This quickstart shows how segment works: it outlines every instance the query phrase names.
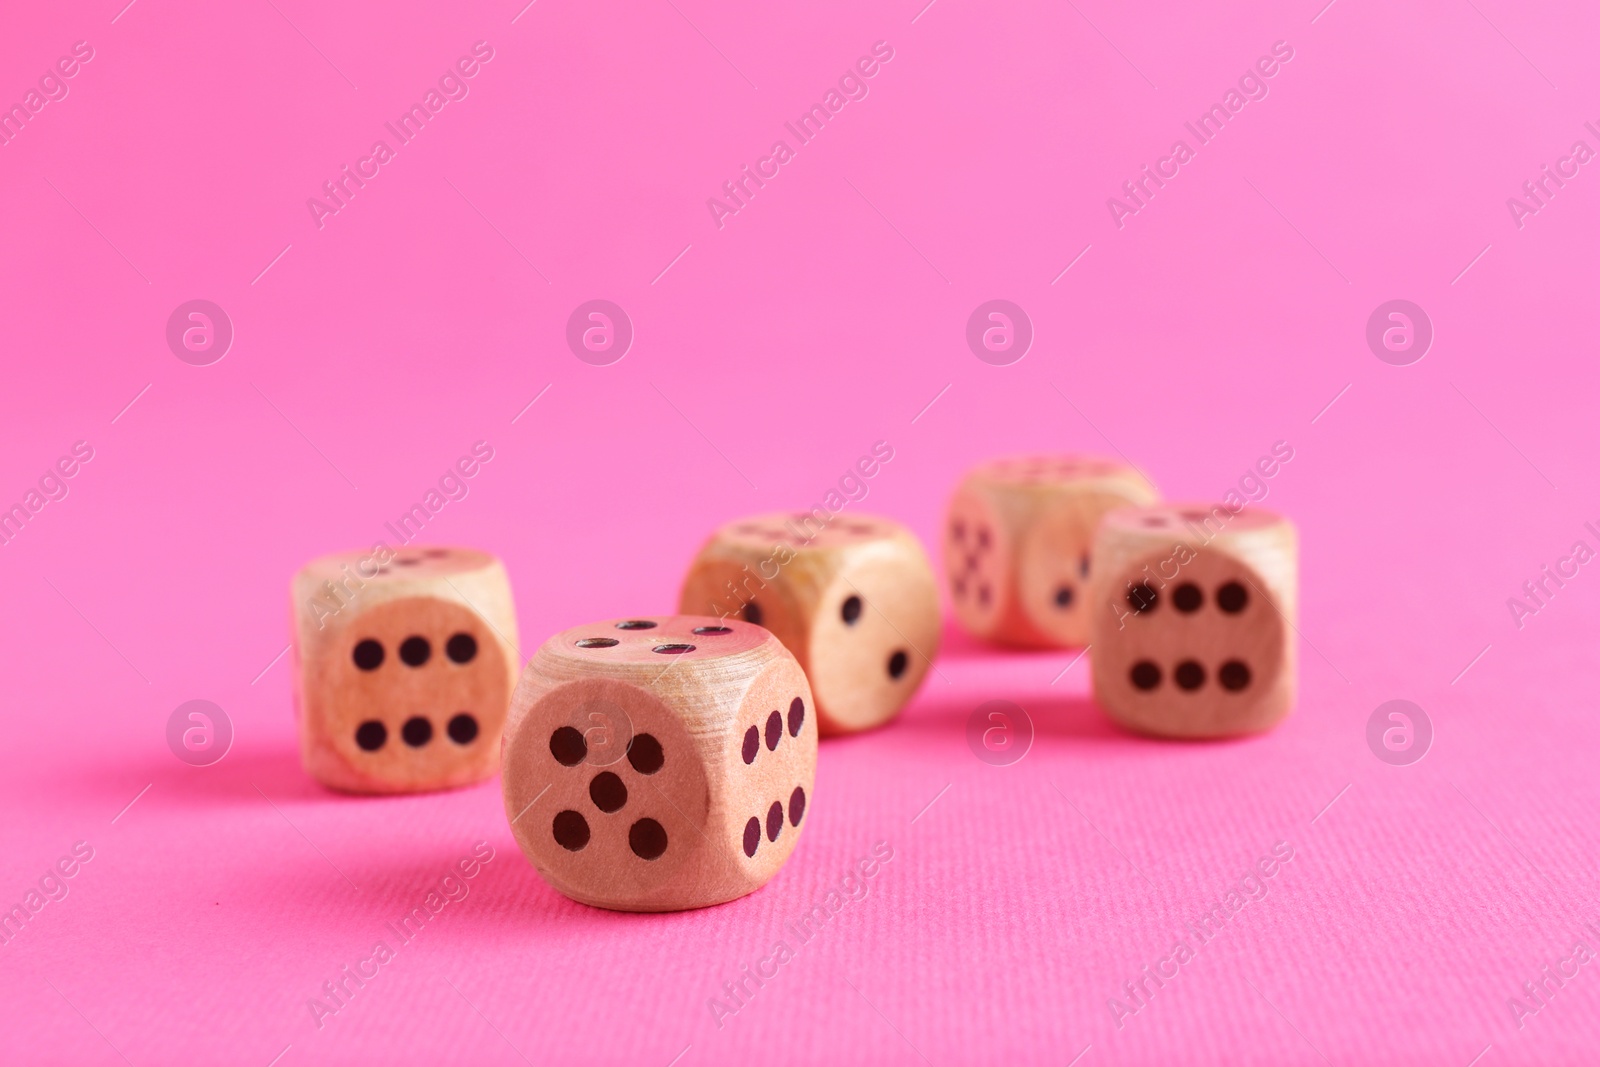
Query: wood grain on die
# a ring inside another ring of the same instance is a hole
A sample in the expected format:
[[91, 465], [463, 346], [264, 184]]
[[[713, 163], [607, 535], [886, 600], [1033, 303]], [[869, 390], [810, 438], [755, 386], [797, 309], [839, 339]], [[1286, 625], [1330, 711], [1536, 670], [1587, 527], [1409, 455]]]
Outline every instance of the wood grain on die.
[[1297, 608], [1297, 541], [1294, 526], [1284, 518], [1255, 508], [1232, 513], [1222, 505], [1173, 505], [1118, 510], [1104, 519], [1096, 543], [1097, 575], [1092, 587], [1092, 669], [1096, 699], [1113, 718], [1140, 732], [1173, 737], [1217, 737], [1263, 731], [1278, 723], [1293, 709], [1297, 661], [1292, 627]]
[[769, 629], [794, 654], [806, 672], [816, 696], [822, 735], [845, 734], [875, 727], [893, 718], [918, 690], [937, 652], [940, 622], [936, 580], [919, 540], [900, 524], [875, 516], [836, 515], [825, 525], [810, 515], [773, 514], [737, 520], [716, 531], [693, 560], [680, 595], [679, 610], [741, 618]]
[[500, 733], [517, 673], [516, 624], [509, 582], [499, 559], [468, 548], [404, 547], [384, 558], [360, 551], [322, 557], [303, 568], [291, 582], [295, 693], [303, 767], [315, 778], [333, 788], [354, 793], [404, 793], [458, 787], [487, 779], [497, 770]]
[[505, 734], [502, 786], [507, 816], [520, 847], [552, 888], [582, 903], [623, 911], [672, 911], [708, 906], [741, 897], [764, 885], [787, 861], [803, 829], [814, 782], [818, 732], [812, 692], [797, 661], [770, 632], [746, 622], [713, 617], [669, 616], [604, 621], [567, 630], [546, 642], [528, 663], [514, 695]]
[[968, 471], [952, 498], [945, 525], [944, 556], [947, 581], [958, 622], [975, 637], [1018, 647], [1065, 647], [1085, 644], [1089, 639], [1086, 597], [1091, 572], [1094, 531], [1103, 515], [1119, 507], [1154, 502], [1158, 493], [1139, 472], [1127, 464], [1096, 457], [1066, 455], [1006, 458], [989, 462]]

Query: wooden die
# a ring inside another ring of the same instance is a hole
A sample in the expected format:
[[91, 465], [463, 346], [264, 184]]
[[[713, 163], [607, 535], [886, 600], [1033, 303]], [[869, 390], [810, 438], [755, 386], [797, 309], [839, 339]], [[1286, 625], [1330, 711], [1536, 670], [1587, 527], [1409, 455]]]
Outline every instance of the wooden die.
[[1096, 571], [1092, 604], [1093, 683], [1096, 700], [1114, 718], [1137, 731], [1170, 737], [1216, 737], [1258, 732], [1274, 726], [1291, 711], [1295, 693], [1296, 661], [1293, 624], [1297, 599], [1297, 540], [1294, 525], [1280, 516], [1255, 508], [1233, 511], [1224, 505], [1170, 505], [1119, 510], [1106, 517], [1096, 540]]
[[1120, 507], [1152, 503], [1159, 498], [1155, 489], [1136, 469], [1124, 463], [1099, 458], [1065, 455], [999, 459], [976, 467], [965, 475], [950, 503], [944, 541], [945, 568], [955, 613], [963, 628], [973, 636], [1002, 644], [1026, 647], [1066, 647], [1083, 645], [1090, 640], [1087, 599], [1095, 529], [1105, 513]]
[[499, 559], [474, 549], [409, 546], [394, 550], [380, 544], [371, 551], [329, 555], [309, 563], [293, 579], [294, 676], [302, 761], [309, 774], [329, 787], [353, 793], [408, 793], [456, 787], [484, 780], [496, 771], [501, 728], [517, 674], [516, 625], [508, 577]]
[[816, 697], [818, 725], [823, 735], [851, 733], [877, 726], [894, 717], [917, 690], [937, 651], [940, 622], [936, 580], [918, 539], [902, 525], [877, 517], [780, 513], [737, 520], [716, 531], [693, 560], [680, 596], [680, 612], [736, 616], [773, 632], [802, 664]]
[[502, 785], [508, 820], [523, 852], [552, 887], [579, 902], [615, 910], [647, 912], [693, 909], [733, 900], [763, 886], [787, 861], [802, 831], [815, 777], [818, 731], [811, 690], [797, 660], [767, 630], [736, 620], [681, 616], [612, 620], [581, 626], [551, 637], [529, 661], [514, 695], [505, 734]]

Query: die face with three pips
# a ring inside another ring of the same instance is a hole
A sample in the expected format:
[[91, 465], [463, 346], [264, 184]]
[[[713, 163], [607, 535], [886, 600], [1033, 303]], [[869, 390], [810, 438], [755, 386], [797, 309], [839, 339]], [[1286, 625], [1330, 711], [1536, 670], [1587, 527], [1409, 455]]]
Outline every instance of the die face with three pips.
[[311, 775], [332, 788], [355, 793], [409, 793], [462, 786], [490, 778], [497, 767], [500, 730], [516, 676], [515, 621], [508, 579], [499, 560], [471, 548], [407, 548], [326, 556], [307, 565], [293, 580], [294, 670], [303, 766]]
[[968, 472], [953, 495], [945, 524], [944, 559], [949, 592], [957, 619], [969, 634], [988, 641], [1022, 647], [1075, 647], [1089, 640], [1088, 586], [1092, 575], [1094, 535], [1102, 516], [1117, 508], [1156, 501], [1156, 489], [1137, 471], [1125, 463], [1089, 456], [1061, 455], [1014, 457], [984, 463]]
[[692, 562], [680, 596], [679, 611], [742, 619], [772, 631], [800, 662], [816, 695], [819, 725], [823, 735], [850, 733], [878, 726], [894, 717], [914, 695], [937, 653], [940, 623], [936, 581], [918, 539], [900, 524], [873, 516], [835, 515], [825, 524], [812, 515], [779, 513], [736, 520], [715, 532]]
[[1115, 719], [1140, 732], [1169, 737], [1221, 737], [1263, 731], [1279, 723], [1292, 709], [1295, 691], [1295, 646], [1292, 639], [1297, 597], [1297, 544], [1294, 526], [1281, 517], [1259, 509], [1233, 511], [1222, 505], [1172, 505], [1120, 510], [1105, 517], [1096, 542], [1097, 575], [1093, 587], [1091, 664], [1096, 701]]
[[503, 744], [502, 785], [507, 817], [524, 853], [552, 888], [580, 902], [624, 912], [685, 910], [734, 900], [764, 885], [787, 860], [803, 831], [813, 788], [817, 751], [817, 723], [810, 686], [797, 661], [769, 631], [743, 621], [706, 616], [669, 616], [608, 620], [567, 630], [546, 642], [528, 663], [513, 697]]

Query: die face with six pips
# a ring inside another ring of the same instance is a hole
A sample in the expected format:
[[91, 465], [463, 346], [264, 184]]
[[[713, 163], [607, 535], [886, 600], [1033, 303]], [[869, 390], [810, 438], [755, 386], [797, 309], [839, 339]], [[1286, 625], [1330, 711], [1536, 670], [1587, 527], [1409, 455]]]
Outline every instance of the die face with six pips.
[[773, 632], [800, 662], [816, 695], [818, 722], [823, 735], [850, 733], [878, 726], [893, 718], [916, 693], [937, 651], [940, 624], [936, 583], [926, 556], [914, 535], [900, 524], [874, 516], [839, 514], [824, 522], [810, 514], [777, 513], [736, 520], [715, 532], [692, 562], [678, 602], [680, 611], [730, 617], [757, 624]]
[[1097, 457], [1060, 455], [1016, 457], [990, 461], [968, 472], [952, 498], [944, 527], [944, 563], [952, 606], [963, 628], [977, 638], [1020, 647], [1066, 647], [1086, 644], [1089, 634], [1087, 594], [1091, 576], [1094, 536], [1101, 517], [1116, 508], [1153, 502], [1158, 496], [1147, 480], [1130, 465]]
[[515, 678], [515, 621], [505, 569], [494, 557], [468, 548], [405, 548], [374, 553], [349, 553], [317, 559], [293, 580], [294, 666], [302, 757], [306, 771], [331, 788], [358, 793], [419, 792], [471, 784], [491, 776], [497, 767], [499, 734]]
[[552, 888], [582, 903], [625, 911], [676, 911], [721, 903], [752, 892], [773, 876], [792, 852], [804, 827], [814, 781], [818, 735], [811, 690], [795, 658], [766, 630], [733, 618], [671, 616], [610, 620], [571, 629], [548, 640], [529, 662], [513, 698], [504, 740], [502, 785], [508, 819], [520, 847]]
[[1095, 550], [1101, 569], [1093, 586], [1092, 653], [1093, 683], [1097, 702], [1119, 721], [1140, 732], [1173, 737], [1219, 737], [1263, 731], [1280, 722], [1292, 710], [1295, 688], [1293, 625], [1297, 595], [1297, 546], [1294, 528], [1287, 520], [1256, 508], [1233, 512], [1224, 506], [1174, 505], [1124, 509], [1110, 514], [1101, 526]]

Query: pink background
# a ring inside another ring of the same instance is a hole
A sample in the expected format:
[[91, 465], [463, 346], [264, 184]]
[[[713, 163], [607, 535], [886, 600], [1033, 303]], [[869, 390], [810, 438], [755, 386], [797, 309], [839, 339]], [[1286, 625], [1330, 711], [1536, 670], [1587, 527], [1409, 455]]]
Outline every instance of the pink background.
[[[1600, 964], [1592, 961], [1520, 1029], [1507, 1001], [1587, 934], [1597, 880], [1595, 676], [1600, 574], [1591, 563], [1519, 630], [1505, 602], [1598, 522], [1594, 300], [1600, 177], [1591, 163], [1519, 230], [1504, 203], [1600, 119], [1592, 7], [1485, 0], [1191, 4], [901, 2], [739, 5], [699, 0], [378, 5], [99, 0], [18, 8], [0, 39], [0, 100], [15, 100], [80, 39], [95, 56], [0, 154], [6, 383], [0, 394], [0, 499], [9, 506], [80, 439], [95, 456], [0, 554], [7, 725], [0, 788], [0, 902], [13, 903], [79, 839], [95, 856], [0, 954], [0, 1059], [8, 1063], [704, 1063], [1459, 1064], [1593, 1063], [1600, 1043]], [[701, 913], [646, 917], [590, 911], [546, 889], [510, 841], [496, 783], [438, 796], [356, 800], [327, 794], [298, 769], [285, 649], [288, 577], [313, 554], [369, 544], [478, 439], [496, 455], [425, 535], [502, 554], [515, 583], [524, 650], [583, 619], [671, 610], [684, 564], [712, 525], [740, 514], [810, 504], [880, 438], [896, 450], [861, 505], [933, 537], [947, 493], [965, 465], [1012, 450], [1125, 451], [1173, 497], [1218, 497], [1280, 439], [1295, 449], [1266, 498], [1302, 530], [1301, 700], [1272, 735], [1224, 744], [1160, 744], [1115, 730], [1087, 699], [1088, 664], [1063, 654], [997, 655], [953, 634], [917, 700], [886, 730], [823, 745], [810, 828], [782, 875], [755, 896]], [[304, 203], [480, 39], [495, 58], [320, 231]], [[721, 231], [704, 203], [881, 39], [895, 58]], [[482, 839], [496, 856], [429, 928], [319, 1031], [306, 1004]], [[1107, 1002], [1278, 840], [1295, 854], [1254, 901], [1119, 1030]], [[1295, 58], [1121, 230], [1105, 203], [1281, 39]], [[895, 859], [720, 1030], [706, 1004], [881, 840]], [[1392, 297], [1420, 303], [1437, 330], [1428, 356], [1407, 368], [1380, 363], [1363, 341], [1368, 314]], [[1037, 338], [1020, 363], [986, 366], [963, 343], [967, 315], [995, 296], [1026, 308]], [[166, 748], [166, 717], [195, 697], [221, 704], [238, 734], [225, 760], [193, 769]], [[638, 336], [620, 363], [586, 366], [564, 344], [568, 314], [592, 297], [623, 305]], [[1017, 765], [986, 766], [966, 747], [966, 717], [993, 697], [1022, 704], [1038, 737]], [[226, 359], [190, 367], [165, 347], [167, 316], [193, 297], [220, 303], [237, 330]], [[1394, 697], [1418, 702], [1437, 730], [1426, 759], [1393, 768], [1367, 750], [1367, 716]]]

